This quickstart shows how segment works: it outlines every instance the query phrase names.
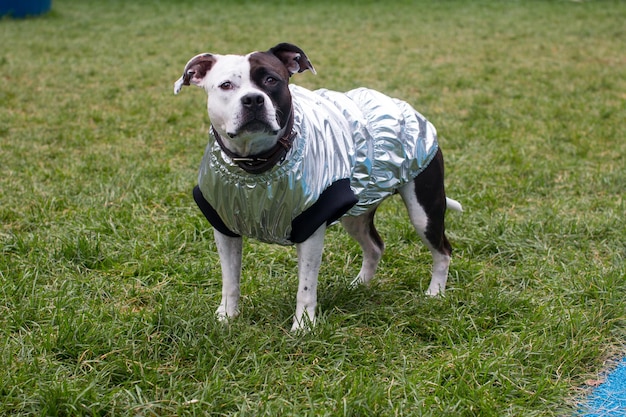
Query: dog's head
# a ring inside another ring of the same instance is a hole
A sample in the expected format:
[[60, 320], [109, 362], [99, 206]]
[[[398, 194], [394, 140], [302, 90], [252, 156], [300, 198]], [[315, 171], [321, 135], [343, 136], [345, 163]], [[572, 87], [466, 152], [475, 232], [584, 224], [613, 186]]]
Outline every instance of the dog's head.
[[264, 52], [253, 52], [247, 55], [221, 55], [206, 53], [194, 56], [186, 65], [183, 74], [175, 83], [174, 90], [175, 95], [186, 85], [194, 85], [204, 88], [208, 95], [207, 109], [211, 123], [230, 151], [243, 157], [260, 153], [274, 146], [279, 138], [285, 134], [286, 125], [291, 113], [291, 97], [288, 86], [290, 76], [308, 69], [315, 73], [315, 69], [304, 52], [297, 46], [286, 43], [282, 43]]

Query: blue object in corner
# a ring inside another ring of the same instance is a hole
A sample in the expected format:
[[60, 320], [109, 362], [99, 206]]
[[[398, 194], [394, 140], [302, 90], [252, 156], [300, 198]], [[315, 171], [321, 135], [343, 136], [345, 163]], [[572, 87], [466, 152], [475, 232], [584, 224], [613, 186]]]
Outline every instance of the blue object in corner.
[[584, 407], [582, 417], [621, 417], [626, 416], [626, 358], [623, 358], [618, 364], [616, 368], [608, 375], [605, 381], [594, 390], [588, 399], [588, 403]]
[[22, 18], [39, 15], [48, 12], [51, 8], [52, 0], [0, 0], [0, 17], [8, 16], [16, 18]]

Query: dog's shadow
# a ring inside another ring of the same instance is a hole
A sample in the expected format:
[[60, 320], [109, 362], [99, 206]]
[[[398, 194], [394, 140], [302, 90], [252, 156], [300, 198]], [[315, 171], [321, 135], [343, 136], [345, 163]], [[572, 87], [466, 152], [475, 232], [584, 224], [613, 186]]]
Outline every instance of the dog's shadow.
[[426, 323], [431, 319], [437, 320], [437, 316], [444, 313], [446, 301], [440, 297], [428, 297], [419, 286], [414, 287], [407, 283], [395, 283], [373, 282], [368, 285], [351, 285], [337, 280], [326, 284], [320, 291], [318, 299], [319, 313], [319, 325], [323, 326], [328, 323], [332, 327], [351, 327], [394, 328], [400, 331], [410, 333], [423, 339], [432, 339], [437, 337]]

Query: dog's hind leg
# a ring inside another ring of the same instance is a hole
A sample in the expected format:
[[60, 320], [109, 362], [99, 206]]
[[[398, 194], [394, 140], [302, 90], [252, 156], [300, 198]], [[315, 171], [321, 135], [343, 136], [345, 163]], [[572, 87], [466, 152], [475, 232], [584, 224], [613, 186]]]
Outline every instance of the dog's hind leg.
[[344, 216], [341, 220], [342, 225], [351, 236], [358, 242], [362, 249], [363, 255], [361, 270], [356, 278], [352, 281], [351, 285], [362, 284], [368, 284], [374, 275], [384, 250], [384, 244], [374, 225], [374, 216], [377, 208], [375, 208], [359, 216]]
[[445, 235], [444, 219], [446, 208], [446, 200], [444, 186], [443, 156], [439, 150], [435, 157], [422, 173], [413, 181], [403, 186], [399, 191], [407, 208], [410, 219], [418, 234], [431, 253], [433, 260], [432, 277], [426, 295], [434, 295], [443, 294], [445, 290], [452, 250], [451, 246]]

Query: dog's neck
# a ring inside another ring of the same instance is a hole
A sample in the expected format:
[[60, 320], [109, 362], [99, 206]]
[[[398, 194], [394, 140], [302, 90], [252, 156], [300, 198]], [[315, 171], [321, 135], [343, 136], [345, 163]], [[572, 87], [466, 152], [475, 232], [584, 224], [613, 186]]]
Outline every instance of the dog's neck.
[[212, 125], [210, 132], [217, 142], [222, 150], [234, 163], [247, 172], [253, 174], [260, 174], [269, 170], [279, 163], [283, 161], [286, 155], [291, 148], [296, 135], [293, 129], [294, 118], [292, 110], [284, 130], [285, 133], [277, 140], [274, 146], [267, 150], [258, 154], [243, 156], [232, 151], [225, 145], [224, 141], [215, 128]]

